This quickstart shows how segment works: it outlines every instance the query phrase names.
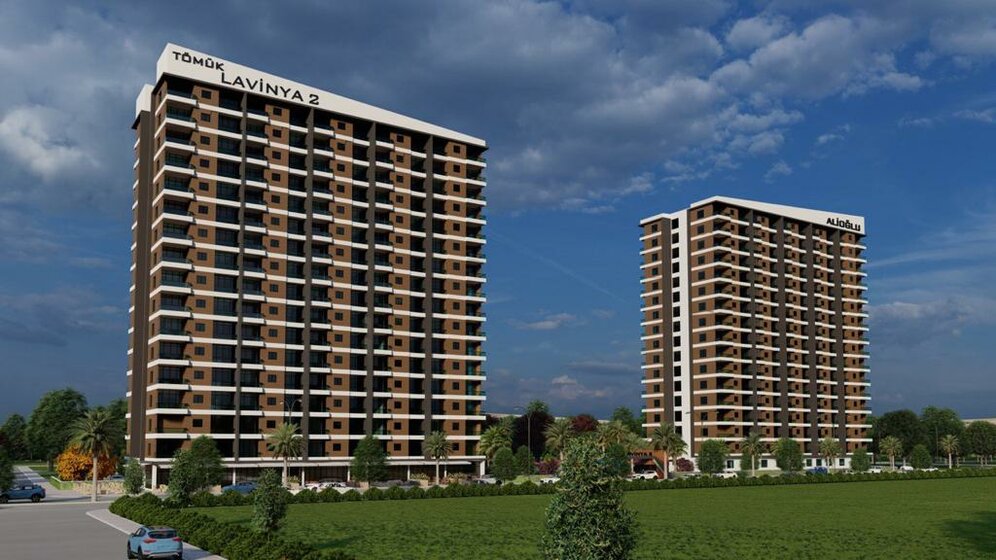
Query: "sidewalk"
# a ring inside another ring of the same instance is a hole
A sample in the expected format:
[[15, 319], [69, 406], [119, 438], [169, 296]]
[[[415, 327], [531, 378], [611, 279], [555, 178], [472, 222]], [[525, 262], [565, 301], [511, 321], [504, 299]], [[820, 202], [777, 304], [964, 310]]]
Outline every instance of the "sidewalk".
[[[106, 509], [87, 511], [86, 515], [126, 534], [134, 532], [140, 525], [132, 521], [114, 514]], [[204, 551], [187, 543], [184, 543], [184, 560], [225, 560], [224, 558]]]
[[39, 484], [45, 489], [46, 497], [42, 503], [89, 502], [89, 496], [85, 496], [70, 490], [61, 490], [56, 488], [46, 479], [30, 468], [21, 466], [17, 466], [15, 469], [16, 484], [22, 481], [26, 481], [31, 484]]

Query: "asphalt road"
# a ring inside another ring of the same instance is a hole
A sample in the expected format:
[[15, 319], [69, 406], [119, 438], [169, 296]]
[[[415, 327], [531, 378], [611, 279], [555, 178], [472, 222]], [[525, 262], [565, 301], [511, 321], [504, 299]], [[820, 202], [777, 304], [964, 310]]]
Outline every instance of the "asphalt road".
[[92, 504], [84, 501], [73, 503], [8, 504], [0, 507], [0, 557], [6, 560], [49, 560], [55, 558], [89, 560], [104, 560], [124, 558], [126, 535], [86, 515], [87, 510], [106, 509], [106, 505]]

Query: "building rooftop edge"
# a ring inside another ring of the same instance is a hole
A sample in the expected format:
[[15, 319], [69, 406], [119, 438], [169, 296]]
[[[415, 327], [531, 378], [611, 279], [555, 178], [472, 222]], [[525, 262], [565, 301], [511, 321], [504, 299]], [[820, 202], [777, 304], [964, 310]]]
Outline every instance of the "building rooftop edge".
[[[860, 216], [829, 211], [784, 205], [723, 196], [714, 196], [691, 203], [687, 208], [674, 212], [660, 213], [640, 220], [641, 226], [652, 221], [664, 218], [673, 217], [694, 207], [715, 202], [720, 202], [752, 209], [773, 214], [784, 215], [791, 218], [845, 230], [862, 235], [866, 235], [864, 217]], [[846, 227], [845, 223], [853, 227]], [[835, 223], [830, 223], [831, 219]]]
[[[313, 87], [245, 66], [172, 43], [167, 43], [157, 62], [156, 83], [167, 74], [251, 93], [307, 107], [313, 107], [348, 115], [487, 148], [485, 140]], [[137, 101], [136, 114], [141, 110]], [[144, 86], [140, 96], [146, 93]]]

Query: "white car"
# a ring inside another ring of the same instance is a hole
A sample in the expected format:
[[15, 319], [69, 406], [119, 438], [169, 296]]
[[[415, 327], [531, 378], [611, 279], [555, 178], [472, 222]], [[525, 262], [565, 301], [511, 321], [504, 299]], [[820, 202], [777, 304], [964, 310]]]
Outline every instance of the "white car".
[[915, 470], [912, 466], [908, 465], [901, 465], [898, 470], [900, 471], [907, 472], [911, 472]]
[[545, 476], [540, 479], [540, 484], [553, 484], [558, 483], [560, 479], [558, 476], [551, 475]]
[[727, 479], [734, 478], [738, 477], [736, 472], [719, 472], [721, 473], [716, 473], [714, 476], [718, 478], [722, 478]]
[[486, 475], [473, 479], [473, 484], [486, 485], [494, 485], [499, 483], [498, 479], [490, 475]]
[[644, 471], [642, 472], [637, 472], [630, 475], [630, 478], [634, 480], [640, 479], [645, 480], [654, 480], [658, 478], [657, 473], [653, 471]]
[[870, 467], [867, 472], [873, 474], [881, 474], [883, 471], [882, 467]]

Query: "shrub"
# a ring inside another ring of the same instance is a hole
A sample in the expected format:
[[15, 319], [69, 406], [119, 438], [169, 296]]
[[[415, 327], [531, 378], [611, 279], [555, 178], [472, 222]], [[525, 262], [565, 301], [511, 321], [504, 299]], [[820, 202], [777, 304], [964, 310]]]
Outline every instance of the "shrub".
[[253, 499], [252, 522], [253, 528], [261, 532], [272, 532], [277, 530], [287, 511], [288, 491], [282, 486], [280, 477], [275, 470], [266, 469], [259, 479], [257, 489], [252, 493]]
[[782, 471], [791, 472], [797, 472], [802, 470], [802, 452], [798, 442], [790, 438], [780, 438], [775, 445], [775, 450], [776, 464]]
[[358, 480], [368, 482], [383, 480], [387, 475], [386, 456], [382, 443], [375, 439], [372, 435], [368, 435], [359, 442], [356, 448], [352, 462], [352, 474]]
[[372, 487], [368, 489], [362, 495], [364, 500], [371, 501], [380, 500], [384, 499], [384, 492], [380, 489], [376, 487]]
[[127, 462], [125, 473], [124, 487], [127, 494], [135, 495], [141, 493], [144, 488], [144, 470], [140, 463], [137, 459], [132, 459]]
[[[65, 449], [56, 459], [56, 471], [62, 481], [82, 481], [91, 479], [93, 462], [90, 455], [83, 452], [79, 446], [73, 445]], [[98, 478], [103, 479], [115, 473], [117, 469], [117, 460], [106, 455], [100, 455], [98, 459]]]
[[723, 471], [728, 453], [728, 446], [723, 441], [710, 439], [703, 442], [699, 450], [698, 463], [699, 470], [704, 473], [714, 474]]
[[504, 447], [496, 452], [492, 462], [492, 473], [500, 480], [505, 481], [509, 481], [515, 478], [517, 471], [515, 458], [510, 448]]
[[851, 460], [851, 468], [854, 472], [861, 473], [867, 472], [870, 467], [870, 457], [867, 451], [863, 448], [859, 448], [853, 452]]
[[926, 446], [922, 444], [917, 444], [913, 449], [910, 458], [910, 463], [914, 468], [921, 469], [932, 467], [932, 458], [930, 453]]
[[343, 501], [343, 495], [337, 490], [333, 488], [327, 488], [318, 493], [318, 497], [319, 501], [326, 503], [331, 503]]
[[535, 469], [534, 460], [532, 455], [527, 447], [523, 445], [517, 449], [514, 456], [516, 473], [522, 475], [530, 475], [534, 473]]
[[678, 472], [692, 472], [694, 469], [694, 464], [687, 458], [682, 457], [675, 460], [675, 467]]
[[299, 492], [294, 496], [293, 503], [315, 503], [320, 501], [317, 493], [310, 489], [304, 489]]
[[547, 475], [556, 473], [559, 468], [559, 460], [551, 456], [552, 457], [546, 457], [536, 465], [539, 474]]

